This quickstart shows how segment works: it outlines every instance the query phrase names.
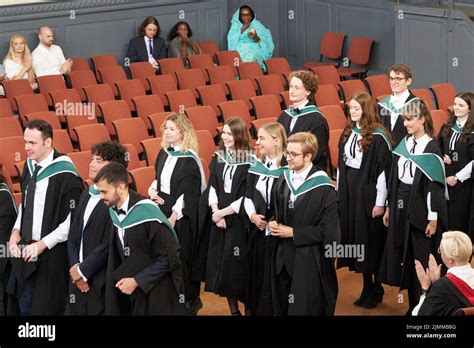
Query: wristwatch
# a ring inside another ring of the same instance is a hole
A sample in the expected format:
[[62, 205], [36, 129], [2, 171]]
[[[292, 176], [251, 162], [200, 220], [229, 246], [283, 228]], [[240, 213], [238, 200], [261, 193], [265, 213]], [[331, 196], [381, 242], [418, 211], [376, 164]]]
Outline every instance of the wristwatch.
[[422, 288], [421, 291], [421, 295], [426, 295], [429, 289], [428, 287], [428, 289]]

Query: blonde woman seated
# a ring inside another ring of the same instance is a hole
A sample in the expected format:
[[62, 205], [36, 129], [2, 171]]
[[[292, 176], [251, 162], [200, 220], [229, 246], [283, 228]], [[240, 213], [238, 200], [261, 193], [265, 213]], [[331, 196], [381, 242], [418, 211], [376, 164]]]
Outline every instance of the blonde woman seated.
[[443, 262], [448, 269], [446, 276], [440, 277], [441, 265], [437, 265], [434, 256], [430, 254], [429, 263], [429, 268], [425, 271], [419, 261], [415, 259], [415, 266], [418, 278], [421, 284], [422, 290], [422, 295], [419, 303], [414, 309], [412, 315], [453, 315], [457, 310], [461, 308], [474, 306], [474, 270], [470, 264], [470, 260], [473, 252], [473, 247], [472, 242], [466, 233], [458, 231], [443, 232], [439, 250]]
[[32, 56], [25, 37], [21, 35], [13, 35], [10, 40], [10, 46], [9, 51], [3, 62], [6, 74], [6, 79], [10, 80], [23, 79], [27, 79], [34, 90], [39, 86], [35, 81], [35, 76], [32, 65]]

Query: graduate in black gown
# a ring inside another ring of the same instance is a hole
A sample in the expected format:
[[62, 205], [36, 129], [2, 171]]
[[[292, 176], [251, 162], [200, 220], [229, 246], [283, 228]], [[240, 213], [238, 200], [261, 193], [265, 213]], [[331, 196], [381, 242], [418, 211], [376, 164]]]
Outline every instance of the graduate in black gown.
[[7, 290], [12, 297], [9, 303], [8, 313], [26, 315], [64, 315], [68, 293], [69, 275], [67, 241], [71, 220], [83, 189], [83, 182], [69, 157], [59, 153], [53, 149], [53, 133], [51, 125], [40, 119], [28, 122], [24, 135], [26, 152], [28, 156], [21, 179], [22, 199], [17, 220], [11, 234], [9, 245], [11, 255], [12, 271]]
[[426, 271], [418, 260], [415, 260], [416, 270], [422, 289], [422, 295], [419, 303], [413, 311], [412, 315], [438, 315], [449, 316], [453, 315], [461, 308], [474, 307], [474, 270], [470, 264], [470, 262], [473, 252], [473, 245], [471, 240], [464, 232], [458, 231], [450, 231], [443, 233], [439, 251], [442, 260], [444, 264], [448, 269], [447, 274], [441, 278], [441, 265], [438, 265], [433, 255], [430, 254], [429, 267]]
[[203, 306], [199, 296], [200, 290], [200, 283], [191, 276], [193, 255], [196, 245], [198, 230], [198, 213], [200, 194], [206, 189], [205, 177], [201, 162], [197, 153], [198, 145], [194, 129], [185, 114], [173, 114], [167, 117], [161, 128], [163, 136], [162, 146], [155, 163], [156, 179], [151, 185], [148, 192], [151, 199], [157, 203], [176, 231], [181, 246], [180, 254], [183, 270], [183, 276], [185, 285], [186, 305], [188, 310], [188, 314], [193, 315]]
[[235, 316], [240, 316], [238, 301], [245, 303], [246, 299], [248, 239], [244, 224], [243, 200], [245, 196], [247, 175], [251, 150], [249, 143], [249, 133], [244, 121], [239, 118], [231, 118], [225, 122], [221, 136], [219, 147], [209, 166], [210, 172], [208, 187], [204, 193], [201, 202], [203, 206], [200, 215], [200, 226], [204, 220], [212, 219], [210, 226], [205, 225], [201, 233], [204, 237], [206, 246], [203, 251], [207, 257], [205, 268], [205, 290], [227, 298], [231, 314]]
[[[3, 169], [2, 163], [0, 161], [0, 244], [5, 247], [9, 241], [11, 232], [17, 218], [17, 214], [14, 197], [10, 188], [7, 184]], [[5, 315], [7, 311], [7, 296], [5, 290], [10, 274], [11, 265], [9, 259], [3, 256], [0, 260], [0, 315]]]
[[419, 98], [412, 94], [409, 87], [412, 82], [412, 74], [410, 68], [403, 64], [396, 64], [388, 69], [389, 79], [392, 94], [386, 97], [379, 102], [379, 107], [380, 117], [385, 128], [390, 132], [395, 146], [397, 146], [399, 143], [407, 134], [406, 130], [403, 124], [403, 119], [402, 115], [405, 109], [410, 108], [410, 105], [414, 102], [419, 101]]
[[353, 305], [372, 308], [382, 301], [384, 290], [380, 283], [376, 280], [382, 254], [384, 249], [387, 230], [382, 221], [384, 212], [387, 193], [387, 182], [391, 166], [391, 141], [377, 114], [376, 106], [372, 98], [365, 92], [355, 94], [350, 101], [350, 120], [339, 140], [338, 179], [338, 189], [341, 229], [341, 244], [354, 247], [346, 250], [359, 250], [359, 253], [352, 253], [338, 258], [338, 267], [346, 267], [359, 273], [363, 273], [363, 288], [360, 296]]
[[[68, 249], [70, 270], [69, 271], [71, 279], [69, 300], [66, 310], [66, 315], [99, 315], [104, 314], [105, 300], [106, 269], [110, 240], [113, 231], [113, 227], [108, 208], [102, 201], [96, 186], [92, 184], [88, 190], [84, 190], [80, 198], [70, 230], [68, 240]], [[115, 141], [104, 141], [93, 146], [91, 150], [92, 157], [89, 167], [89, 179], [94, 180], [99, 170], [112, 161], [120, 163], [127, 167], [126, 155], [127, 149]]]
[[114, 228], [111, 240], [107, 267], [105, 305], [105, 315], [185, 315], [185, 298], [181, 264], [179, 256], [179, 244], [177, 236], [173, 228], [165, 216], [154, 202], [144, 198], [128, 187], [128, 172], [122, 164], [115, 162], [111, 162], [99, 171], [94, 181], [100, 193], [101, 198], [109, 210]]
[[269, 228], [272, 235], [276, 240], [275, 247], [272, 251], [271, 283], [274, 314], [279, 316], [294, 315], [334, 315], [338, 289], [335, 265], [335, 258], [340, 237], [337, 194], [332, 181], [324, 171], [311, 163], [317, 152], [317, 141], [315, 136], [309, 132], [295, 133], [288, 138], [287, 153], [288, 167], [279, 178], [274, 189], [275, 218], [269, 222]]
[[413, 265], [415, 259], [419, 260], [425, 269], [428, 265], [429, 254], [434, 254], [439, 246], [442, 232], [447, 229], [447, 219], [446, 190], [444, 170], [444, 165], [438, 144], [434, 137], [433, 122], [425, 101], [420, 101], [415, 107], [411, 108], [403, 115], [408, 134], [393, 151], [394, 156], [389, 179], [388, 192], [388, 205], [383, 220], [388, 229], [386, 244], [379, 272], [379, 281], [408, 290], [409, 304], [408, 315], [419, 301], [421, 290]]
[[259, 158], [255, 157], [251, 167], [248, 172], [246, 196], [244, 201], [245, 211], [248, 217], [247, 222], [249, 245], [248, 262], [249, 268], [248, 272], [247, 299], [247, 305], [251, 315], [272, 315], [270, 271], [271, 265], [270, 251], [275, 241], [268, 228], [268, 221], [274, 214], [274, 205], [272, 201], [272, 192], [274, 185], [286, 166], [286, 160], [283, 155], [287, 144], [285, 131], [281, 123], [268, 123], [261, 126], [258, 132], [257, 144], [259, 151]]
[[447, 122], [442, 127], [438, 136], [438, 140], [441, 150], [446, 168], [446, 180], [448, 187], [449, 194], [448, 209], [448, 228], [451, 230], [458, 230], [463, 231], [469, 235], [471, 239], [474, 238], [474, 171], [473, 167], [474, 163], [474, 94], [469, 92], [461, 92], [454, 98], [453, 112]]
[[287, 137], [298, 132], [304, 132], [308, 131], [312, 133], [316, 136], [318, 143], [318, 151], [312, 163], [328, 173], [329, 173], [329, 165], [330, 155], [328, 142], [329, 140], [329, 126], [324, 116], [321, 112], [314, 104], [313, 99], [318, 87], [317, 77], [311, 71], [298, 71], [291, 74], [289, 78], [289, 94], [290, 100], [293, 104], [287, 109], [282, 112], [277, 121], [282, 124], [286, 131]]

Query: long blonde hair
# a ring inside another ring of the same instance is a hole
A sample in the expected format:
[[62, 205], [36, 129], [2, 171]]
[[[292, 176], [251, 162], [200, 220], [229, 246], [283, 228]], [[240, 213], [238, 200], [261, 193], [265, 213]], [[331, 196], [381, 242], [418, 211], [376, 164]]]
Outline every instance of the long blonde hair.
[[[286, 149], [287, 145], [287, 140], [286, 133], [284, 128], [281, 124], [277, 122], [271, 123], [266, 123], [259, 128], [265, 131], [274, 139], [280, 139], [279, 144], [277, 148], [277, 162], [280, 167], [281, 165], [281, 160]], [[264, 160], [264, 156], [260, 154], [260, 160], [262, 161]]]
[[[182, 139], [180, 147], [181, 148], [180, 152], [185, 152], [189, 150], [193, 150], [197, 153], [199, 148], [195, 131], [193, 126], [189, 120], [186, 115], [179, 113], [173, 113], [167, 117], [160, 128], [163, 135], [165, 127], [167, 121], [170, 121], [174, 123], [182, 135]], [[170, 145], [163, 136], [161, 144], [162, 147], [165, 148], [169, 147]]]
[[8, 59], [15, 61], [15, 55], [13, 49], [13, 42], [17, 39], [21, 39], [25, 45], [25, 49], [21, 58], [21, 61], [22, 65], [25, 65], [27, 57], [31, 59], [31, 54], [26, 38], [22, 35], [13, 35], [10, 39], [10, 43], [9, 50], [7, 54], [4, 59], [4, 61]]

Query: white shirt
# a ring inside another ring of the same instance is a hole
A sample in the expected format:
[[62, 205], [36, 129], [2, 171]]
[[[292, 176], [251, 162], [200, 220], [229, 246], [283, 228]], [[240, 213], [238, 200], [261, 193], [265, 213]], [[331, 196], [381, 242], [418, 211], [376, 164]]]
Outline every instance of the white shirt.
[[[238, 165], [234, 165], [225, 163], [223, 172], [224, 190], [225, 193], [231, 193], [232, 185], [235, 172], [237, 169]], [[211, 206], [214, 204], [218, 204], [218, 199], [217, 194], [214, 187], [211, 184], [209, 192], [208, 205]], [[238, 214], [239, 213], [242, 200], [243, 196], [239, 198], [230, 204], [231, 208]]]
[[[95, 208], [100, 201], [100, 195], [92, 195], [89, 200], [87, 204], [86, 208], [84, 212], [83, 223], [83, 229], [81, 232], [81, 237], [79, 255], [79, 263], [83, 263], [83, 237], [82, 239], [83, 233], [82, 235], [84, 228], [85, 228], [90, 217]], [[87, 279], [80, 270], [80, 264], [78, 267], [78, 272], [83, 279], [87, 282]], [[94, 188], [98, 189], [97, 188], [94, 183]]]
[[[455, 266], [448, 269], [447, 273], [451, 273], [457, 277], [463, 280], [467, 285], [471, 287], [471, 289], [474, 289], [474, 269], [468, 264], [461, 266]], [[418, 305], [413, 309], [412, 314], [414, 316], [418, 315], [419, 310], [424, 301], [427, 295], [423, 295], [420, 297], [420, 301]]]
[[[44, 179], [36, 183], [36, 187], [34, 199], [34, 203], [32, 229], [32, 240], [41, 240], [41, 235], [44, 211], [45, 205], [46, 195], [49, 183], [49, 177], [48, 179]], [[51, 249], [59, 243], [67, 241], [70, 227], [71, 213], [69, 213], [64, 221], [60, 223], [58, 227], [47, 235], [42, 239], [48, 249]], [[54, 149], [42, 162], [38, 163], [33, 160], [33, 167], [37, 164], [41, 166], [41, 168], [38, 173], [39, 176], [52, 162], [54, 154]], [[14, 228], [20, 230], [22, 215], [22, 206], [20, 203], [19, 208], [19, 213]], [[27, 199], [25, 191], [25, 200]]]
[[[290, 124], [290, 131], [291, 133], [297, 121], [298, 117], [292, 117]], [[301, 110], [303, 108], [308, 104], [309, 100], [305, 100], [307, 101], [297, 107], [295, 106], [293, 106], [293, 109], [296, 109]]]
[[[153, 64], [157, 62], [156, 61], [152, 54], [153, 52], [154, 47], [153, 46], [153, 37], [152, 39], [148, 38], [150, 37], [144, 36], [145, 45], [148, 55], [148, 61]], [[151, 41], [151, 54], [150, 51], [149, 47], [150, 43], [150, 39]]]
[[[19, 74], [24, 67], [23, 64], [17, 62], [11, 59], [6, 59], [4, 62], [4, 66], [7, 79], [11, 80], [14, 77]], [[25, 72], [25, 73], [22, 78], [23, 79], [28, 79], [28, 72]]]
[[61, 75], [60, 70], [61, 66], [66, 60], [63, 53], [62, 49], [56, 45], [52, 45], [48, 48], [45, 47], [40, 43], [32, 53], [32, 62], [35, 73], [37, 77], [48, 75]]
[[[467, 165], [455, 174], [455, 175], [461, 183], [462, 182], [463, 182], [471, 177], [472, 170], [474, 163], [474, 161], [470, 161], [470, 162], [466, 164]], [[461, 134], [454, 131], [450, 139], [449, 147], [450, 151], [454, 151], [455, 145], [457, 141], [459, 141]], [[467, 118], [462, 121], [463, 122], [456, 121], [456, 122], [459, 127], [459, 128], [463, 128], [467, 121]]]
[[[345, 162], [346, 166], [357, 169], [360, 169], [362, 161], [363, 152], [359, 145], [359, 141], [362, 140], [362, 135], [355, 132], [353, 130], [344, 147]], [[377, 179], [376, 189], [377, 193], [375, 205], [384, 207], [387, 196], [387, 192], [385, 171], [382, 171], [379, 175]], [[336, 177], [339, 182], [339, 170]]]
[[[414, 164], [402, 157], [400, 157], [398, 161], [398, 176], [399, 180], [408, 185], [412, 185], [417, 168]], [[423, 136], [416, 141], [416, 145], [414, 148], [415, 142], [414, 138], [415, 137], [411, 136], [406, 140], [407, 148], [410, 153], [418, 155], [423, 153], [427, 145], [432, 139], [428, 134], [424, 134]], [[431, 193], [427, 193], [427, 198], [428, 220], [437, 220], [437, 213], [431, 210]]]
[[[294, 188], [297, 189], [303, 184], [307, 177], [313, 165], [311, 162], [308, 168], [307, 168], [302, 172], [298, 174], [293, 170], [290, 171], [290, 177]], [[296, 198], [290, 190], [290, 200], [291, 202], [295, 202]]]
[[[392, 94], [390, 98], [390, 102], [395, 108], [400, 109], [404, 105], [410, 94], [409, 90], [407, 89], [406, 91], [399, 95]], [[399, 116], [399, 114], [392, 112], [391, 113], [391, 130], [393, 130]]]
[[[126, 214], [117, 214], [118, 219], [120, 222], [124, 220], [128, 212], [129, 207], [129, 200], [130, 196], [128, 193], [127, 197], [121, 207], [117, 207], [117, 209], [122, 209]], [[124, 237], [125, 229], [117, 227], [117, 232], [121, 243], [123, 248], [125, 249], [124, 241]]]
[[[262, 196], [264, 200], [267, 204], [267, 207], [269, 207], [271, 200], [272, 185], [275, 179], [276, 178], [264, 176], [258, 176], [259, 178], [256, 184], [255, 188]], [[244, 203], [244, 207], [247, 214], [250, 220], [253, 214], [257, 212], [254, 204], [252, 200], [248, 198], [245, 198]], [[274, 170], [279, 168], [277, 164], [277, 159], [269, 159], [268, 156], [265, 160], [265, 164], [270, 170]]]
[[[171, 193], [171, 179], [174, 169], [179, 158], [174, 156], [167, 155], [163, 169], [160, 176], [160, 191], [165, 193], [169, 196]], [[174, 205], [171, 210], [177, 214], [177, 220], [182, 219], [182, 211], [184, 203], [184, 194], [182, 194], [176, 201]], [[157, 190], [157, 180], [154, 180], [148, 190], [149, 197], [151, 195], [152, 190]], [[180, 151], [180, 146], [178, 145], [173, 147], [175, 151]]]

